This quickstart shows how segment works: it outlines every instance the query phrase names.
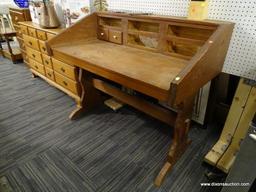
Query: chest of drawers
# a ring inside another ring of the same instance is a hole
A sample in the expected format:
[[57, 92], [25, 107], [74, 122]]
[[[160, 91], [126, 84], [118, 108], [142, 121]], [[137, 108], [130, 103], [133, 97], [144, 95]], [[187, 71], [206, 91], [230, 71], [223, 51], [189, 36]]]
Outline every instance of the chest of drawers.
[[19, 22], [19, 33], [22, 40], [21, 48], [24, 50], [24, 62], [26, 62], [30, 69], [34, 77], [38, 76], [47, 81], [51, 85], [52, 85], [71, 96], [78, 104], [80, 101], [80, 87], [78, 81], [78, 68], [69, 64], [53, 58], [53, 57], [49, 56], [46, 47], [46, 41], [52, 38], [63, 30], [61, 28], [53, 29], [43, 29], [38, 25], [32, 22]]

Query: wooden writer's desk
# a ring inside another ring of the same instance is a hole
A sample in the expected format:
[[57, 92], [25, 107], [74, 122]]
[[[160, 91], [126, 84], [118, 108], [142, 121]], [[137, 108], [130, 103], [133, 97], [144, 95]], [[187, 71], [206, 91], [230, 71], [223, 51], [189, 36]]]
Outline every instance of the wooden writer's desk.
[[[188, 132], [190, 124], [190, 118], [192, 111], [194, 97], [200, 88], [220, 73], [223, 65], [234, 25], [228, 22], [208, 21], [194, 21], [181, 18], [152, 16], [134, 15], [103, 12], [97, 12], [86, 17], [47, 42], [47, 47], [49, 54], [51, 54], [57, 59], [75, 66], [79, 68], [79, 83], [82, 88], [81, 101], [71, 115], [72, 119], [76, 117], [82, 112], [91, 108], [98, 104], [101, 99], [99, 91], [103, 92], [148, 114], [166, 123], [174, 128], [174, 133], [172, 143], [167, 157], [167, 161], [160, 172], [154, 183], [159, 186], [167, 173], [184, 152], [190, 142], [188, 138]], [[118, 87], [113, 85], [117, 84], [148, 96], [157, 101], [161, 101], [176, 109], [177, 113], [172, 111], [157, 104], [157, 102], [150, 102], [138, 96], [128, 94]]]

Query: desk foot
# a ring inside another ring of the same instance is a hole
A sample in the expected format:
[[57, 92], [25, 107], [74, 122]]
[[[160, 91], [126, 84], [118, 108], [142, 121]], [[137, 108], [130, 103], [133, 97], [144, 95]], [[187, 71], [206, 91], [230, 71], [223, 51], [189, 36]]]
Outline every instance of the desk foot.
[[179, 159], [185, 151], [189, 145], [190, 145], [191, 141], [188, 137], [188, 133], [190, 125], [191, 120], [190, 119], [192, 113], [194, 101], [194, 99], [185, 102], [178, 106], [177, 117], [175, 123], [174, 129], [174, 133], [172, 141], [167, 158], [167, 162], [164, 165], [156, 178], [154, 184], [158, 187], [163, 183], [164, 179], [168, 173]]
[[170, 148], [169, 154], [168, 155], [167, 162], [166, 162], [157, 176], [154, 182], [154, 184], [158, 187], [160, 187], [164, 180], [166, 176], [171, 170], [175, 164], [186, 150], [189, 145], [190, 145], [191, 141], [192, 140], [188, 140], [188, 141], [183, 143], [179, 145], [172, 144]]
[[76, 109], [73, 110], [69, 116], [70, 121], [71, 120], [74, 120], [80, 117], [86, 112], [87, 112], [91, 109], [92, 109], [96, 106], [102, 103], [102, 100], [101, 95], [100, 95], [98, 90], [93, 87], [92, 81], [92, 77], [87, 73], [81, 69], [79, 69], [79, 82], [81, 89], [81, 96], [79, 100], [76, 100], [77, 106], [76, 105]]
[[76, 109], [73, 110], [69, 116], [69, 119], [72, 120], [78, 119], [83, 113], [85, 110], [83, 107], [77, 106]]

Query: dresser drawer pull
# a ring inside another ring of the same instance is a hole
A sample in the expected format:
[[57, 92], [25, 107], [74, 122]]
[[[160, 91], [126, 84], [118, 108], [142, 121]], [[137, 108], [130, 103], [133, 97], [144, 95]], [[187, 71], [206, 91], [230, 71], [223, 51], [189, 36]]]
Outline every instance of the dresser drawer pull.
[[32, 42], [29, 41], [29, 44], [32, 45]]
[[18, 21], [18, 17], [16, 15], [15, 17], [15, 21]]
[[117, 39], [117, 36], [114, 35], [113, 38], [116, 39]]
[[34, 54], [31, 55], [35, 58], [37, 56]]
[[51, 76], [51, 74], [49, 73], [47, 73], [50, 78]]
[[36, 65], [35, 64], [35, 68], [38, 69], [38, 66]]
[[64, 81], [63, 82], [63, 83], [66, 87], [68, 84]]
[[61, 66], [61, 70], [64, 74], [65, 73], [65, 69], [62, 67]]
[[42, 47], [43, 51], [46, 51], [46, 48], [44, 47]]
[[50, 64], [49, 63], [46, 59], [45, 62], [46, 64]]
[[105, 36], [104, 35], [103, 31], [102, 33], [100, 33], [101, 36]]

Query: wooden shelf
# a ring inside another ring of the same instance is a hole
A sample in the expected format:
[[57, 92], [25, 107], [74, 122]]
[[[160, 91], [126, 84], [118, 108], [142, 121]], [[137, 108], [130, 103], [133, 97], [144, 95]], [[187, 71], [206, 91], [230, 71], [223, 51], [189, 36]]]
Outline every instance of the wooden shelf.
[[120, 27], [115, 26], [103, 25], [98, 25], [102, 28], [105, 28], [110, 29], [117, 30], [121, 31], [123, 29]]
[[179, 37], [172, 35], [167, 35], [166, 38], [167, 41], [173, 41], [171, 40], [178, 41], [183, 43], [192, 44], [190, 43], [195, 44], [201, 46], [206, 42], [202, 40], [200, 40], [187, 38]]
[[160, 34], [155, 32], [144, 31], [134, 30], [128, 30], [128, 34], [137, 35], [141, 35], [149, 37], [158, 38], [159, 38]]

